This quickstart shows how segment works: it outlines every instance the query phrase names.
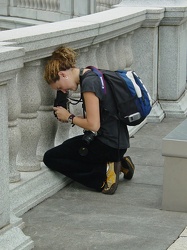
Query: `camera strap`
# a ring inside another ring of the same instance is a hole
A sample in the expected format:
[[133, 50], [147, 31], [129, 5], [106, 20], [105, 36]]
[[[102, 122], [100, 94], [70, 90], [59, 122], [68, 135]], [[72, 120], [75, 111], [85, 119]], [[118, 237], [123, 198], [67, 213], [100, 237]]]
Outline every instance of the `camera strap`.
[[[83, 76], [84, 68], [80, 68], [79, 76], [80, 82], [80, 88], [81, 86], [81, 77]], [[86, 117], [85, 114], [85, 110], [84, 103], [82, 104], [83, 114], [84, 119]], [[81, 92], [81, 98], [83, 101], [83, 96]]]
[[[82, 102], [82, 94], [81, 97], [78, 99], [71, 98], [69, 97], [67, 98], [70, 104], [72, 105], [76, 105], [80, 102]], [[84, 68], [80, 68], [79, 79], [83, 74]], [[81, 83], [81, 78], [80, 81]]]
[[80, 77], [83, 75], [84, 68], [80, 68], [79, 78]]

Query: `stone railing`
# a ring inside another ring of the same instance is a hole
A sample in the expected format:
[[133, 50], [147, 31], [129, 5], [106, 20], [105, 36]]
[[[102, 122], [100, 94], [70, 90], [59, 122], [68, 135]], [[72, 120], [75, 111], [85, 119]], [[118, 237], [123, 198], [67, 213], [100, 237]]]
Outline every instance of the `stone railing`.
[[[79, 52], [78, 66], [94, 65], [103, 68], [114, 70], [127, 68], [133, 68], [140, 74], [152, 97], [154, 105], [148, 121], [159, 122], [163, 119], [164, 114], [182, 117], [186, 117], [186, 96], [185, 92], [186, 60], [181, 50], [186, 48], [184, 32], [186, 32], [186, 8], [179, 6], [173, 16], [174, 9], [156, 8], [148, 9], [144, 7], [139, 8], [119, 7], [104, 12], [54, 23], [46, 24], [1, 32], [0, 41], [0, 109], [1, 124], [0, 129], [0, 186], [0, 224], [1, 232], [0, 248], [9, 249], [7, 245], [11, 242], [7, 239], [11, 238], [12, 250], [20, 246], [24, 249], [30, 249], [34, 246], [32, 240], [24, 235], [21, 230], [23, 224], [22, 219], [18, 217], [43, 200], [56, 192], [68, 183], [70, 179], [50, 171], [43, 165], [42, 160], [43, 155], [46, 150], [60, 143], [67, 138], [83, 131], [58, 122], [53, 116], [52, 107], [55, 94], [44, 81], [43, 74], [45, 62], [55, 48], [63, 44], [73, 47]], [[77, 114], [82, 112], [80, 105], [71, 107], [73, 113]], [[140, 127], [128, 129], [131, 135]], [[171, 62], [172, 72], [165, 62]], [[78, 97], [79, 93], [75, 93], [73, 97]], [[172, 45], [172, 55], [169, 49]], [[181, 43], [185, 45], [181, 48]], [[175, 64], [171, 61], [175, 60]], [[172, 78], [172, 86], [170, 80]]]
[[112, 8], [112, 6], [114, 6], [120, 3], [121, 2], [123, 1], [120, 0], [96, 0], [96, 11], [98, 12], [107, 10]]
[[91, 14], [112, 8], [113, 5], [120, 4], [121, 0], [78, 0], [19, 0], [5, 1], [7, 0], [1, 0], [0, 3], [0, 20], [0, 29], [3, 30], [11, 29], [41, 24], [41, 23], [52, 22], [69, 19], [77, 17]]
[[[65, 0], [14, 0], [10, 1], [1, 0], [4, 2], [0, 3], [0, 15], [4, 16], [9, 17], [9, 19], [1, 17], [2, 21], [11, 23], [13, 22], [12, 18], [22, 18], [22, 20], [17, 20], [20, 26], [26, 26], [40, 24], [34, 21], [52, 22], [57, 21], [64, 20], [72, 18], [91, 14], [97, 12], [110, 9], [114, 5], [119, 4], [122, 0], [106, 0], [108, 1], [100, 0], [73, 0], [69, 1]], [[34, 20], [29, 22], [28, 23], [27, 19]], [[4, 25], [8, 29], [10, 25]], [[11, 28], [16, 28], [12, 24]]]

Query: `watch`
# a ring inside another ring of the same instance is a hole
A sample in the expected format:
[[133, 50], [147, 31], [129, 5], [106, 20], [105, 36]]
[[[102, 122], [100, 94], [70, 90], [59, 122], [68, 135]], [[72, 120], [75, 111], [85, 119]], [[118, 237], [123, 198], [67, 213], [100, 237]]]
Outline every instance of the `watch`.
[[68, 117], [68, 123], [74, 124], [73, 123], [73, 118], [76, 116], [72, 114]]

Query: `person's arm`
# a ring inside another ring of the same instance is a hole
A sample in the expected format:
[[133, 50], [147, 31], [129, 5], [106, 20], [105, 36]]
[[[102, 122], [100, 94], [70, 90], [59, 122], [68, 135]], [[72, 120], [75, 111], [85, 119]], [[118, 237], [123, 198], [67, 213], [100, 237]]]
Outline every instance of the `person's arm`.
[[[86, 111], [86, 116], [85, 118], [77, 116], [76, 115], [73, 119], [73, 124], [74, 124], [86, 130], [88, 130], [96, 132], [99, 130], [100, 126], [100, 115], [99, 100], [95, 93], [91, 92], [84, 92], [83, 94], [85, 103]], [[61, 107], [54, 107], [55, 112], [59, 120], [64, 121], [66, 122], [71, 114], [65, 109]]]

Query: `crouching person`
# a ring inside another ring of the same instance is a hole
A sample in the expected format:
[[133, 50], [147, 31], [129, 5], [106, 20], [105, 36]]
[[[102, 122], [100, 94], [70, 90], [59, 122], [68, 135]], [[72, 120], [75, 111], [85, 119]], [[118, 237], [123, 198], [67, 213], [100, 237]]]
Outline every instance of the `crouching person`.
[[112, 95], [111, 90], [107, 87], [107, 98], [103, 95], [100, 78], [91, 70], [87, 68], [81, 68], [76, 67], [76, 53], [73, 49], [66, 47], [60, 47], [54, 51], [45, 68], [44, 77], [47, 82], [52, 89], [67, 93], [69, 90], [76, 91], [79, 85], [85, 111], [83, 116], [78, 116], [71, 113], [66, 108], [59, 106], [53, 108], [56, 116], [60, 122], [68, 122], [79, 127], [83, 128], [84, 133], [76, 136], [65, 141], [60, 145], [49, 150], [45, 153], [43, 161], [50, 169], [61, 173], [77, 182], [101, 192], [104, 194], [114, 194], [118, 186], [120, 172], [124, 172], [124, 178], [131, 179], [134, 172], [134, 166], [130, 157], [123, 157], [129, 146], [129, 136], [127, 127], [111, 116], [103, 108], [103, 103], [106, 108], [108, 102], [114, 109], [110, 111], [115, 113], [115, 104]]

